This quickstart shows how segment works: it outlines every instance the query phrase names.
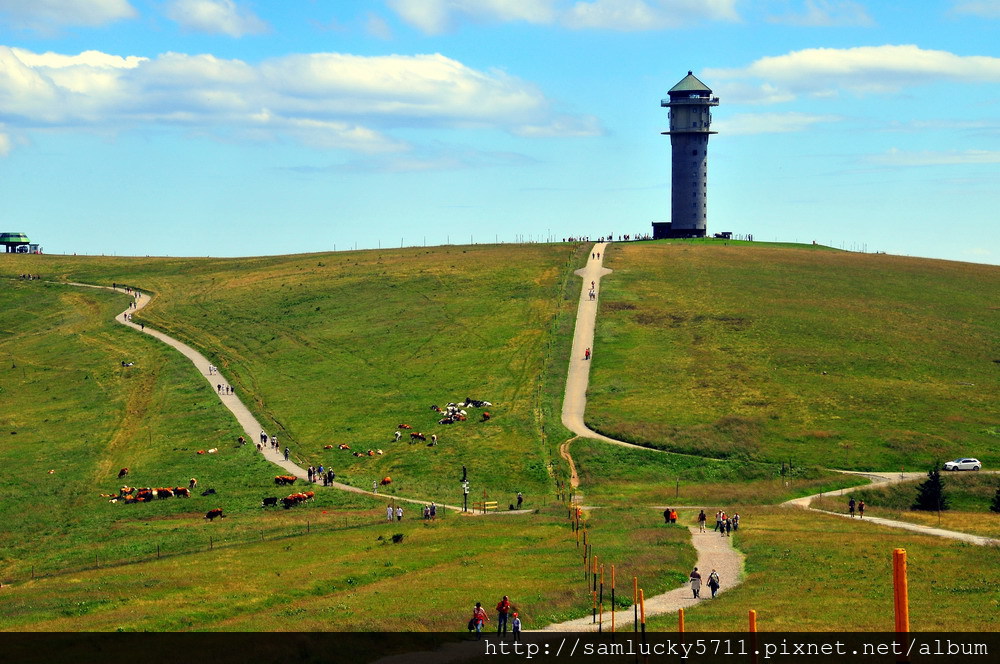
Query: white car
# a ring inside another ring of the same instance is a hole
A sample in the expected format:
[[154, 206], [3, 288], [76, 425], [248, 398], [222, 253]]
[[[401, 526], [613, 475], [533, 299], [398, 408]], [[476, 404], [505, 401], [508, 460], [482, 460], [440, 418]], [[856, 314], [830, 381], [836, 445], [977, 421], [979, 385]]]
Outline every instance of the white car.
[[944, 469], [948, 471], [970, 470], [977, 471], [981, 469], [981, 464], [976, 458], [960, 458], [953, 461], [946, 462], [944, 465]]

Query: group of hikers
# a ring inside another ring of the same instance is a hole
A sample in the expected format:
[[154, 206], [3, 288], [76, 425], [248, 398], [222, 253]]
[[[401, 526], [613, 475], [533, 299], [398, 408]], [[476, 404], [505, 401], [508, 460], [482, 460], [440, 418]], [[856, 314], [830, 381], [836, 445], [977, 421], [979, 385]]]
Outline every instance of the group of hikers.
[[[514, 642], [518, 642], [520, 638], [521, 622], [517, 612], [513, 610], [513, 606], [508, 596], [504, 595], [496, 607], [498, 617], [497, 626], [497, 634], [506, 637], [509, 623]], [[486, 610], [482, 606], [480, 602], [476, 602], [472, 617], [468, 624], [468, 631], [476, 631], [476, 639], [480, 639], [485, 622], [490, 620]]]
[[[730, 517], [723, 509], [716, 512], [716, 519], [715, 532], [720, 532], [721, 536], [728, 536], [734, 531], [738, 530], [740, 521], [740, 517], [739, 513], [735, 513]], [[666, 523], [677, 523], [678, 514], [676, 510], [668, 507], [664, 510], [663, 515]], [[706, 528], [707, 516], [703, 508], [698, 515], [699, 532], [706, 532]], [[853, 513], [853, 504], [852, 506], [852, 515]]]

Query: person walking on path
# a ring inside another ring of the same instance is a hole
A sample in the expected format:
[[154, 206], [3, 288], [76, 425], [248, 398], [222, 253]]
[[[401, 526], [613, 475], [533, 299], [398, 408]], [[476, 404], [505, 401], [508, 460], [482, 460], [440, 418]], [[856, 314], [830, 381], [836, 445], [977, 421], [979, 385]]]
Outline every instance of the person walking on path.
[[508, 615], [511, 609], [511, 603], [508, 596], [504, 595], [500, 602], [497, 604], [496, 609], [498, 613], [498, 619], [497, 634], [500, 635], [506, 636], [508, 624]]
[[858, 504], [858, 509], [860, 518], [863, 519], [864, 516], [865, 504], [863, 500], [861, 500]]
[[518, 612], [514, 612], [513, 617], [511, 622], [512, 630], [512, 636], [515, 643], [519, 642], [520, 637], [521, 625], [521, 621], [518, 616]]
[[392, 522], [393, 518], [393, 508], [391, 504], [387, 505], [387, 520], [388, 522]]
[[702, 509], [699, 514], [698, 518], [699, 528], [699, 532], [706, 533], [706, 527], [705, 529], [707, 517], [705, 513], [704, 509]]
[[724, 522], [725, 530], [725, 536], [730, 536], [732, 531], [732, 519], [728, 519]]
[[691, 588], [695, 599], [700, 598], [700, 591], [702, 580], [701, 574], [698, 572], [698, 568], [696, 566], [689, 576]]
[[671, 509], [670, 512], [670, 523], [674, 524], [677, 523], [678, 515], [676, 511], [677, 510]]
[[665, 509], [663, 513], [665, 524], [669, 524], [670, 522], [670, 509], [669, 507]]
[[397, 506], [396, 511], [396, 513], [397, 521], [401, 521], [403, 517], [403, 509], [401, 506]]
[[289, 458], [290, 451], [288, 447], [285, 447], [284, 452], [284, 460], [288, 462]]
[[715, 569], [713, 569], [709, 576], [708, 584], [712, 594], [712, 598], [714, 599], [720, 587], [720, 579]]
[[523, 496], [522, 492], [518, 492], [517, 495], [517, 509], [521, 509], [521, 508], [523, 501]]
[[585, 349], [584, 358], [586, 360], [590, 360], [591, 356], [591, 350], [589, 347]]
[[721, 510], [716, 512], [716, 522], [715, 531], [722, 531], [722, 514]]
[[855, 498], [851, 497], [848, 503], [849, 512], [852, 519], [855, 517], [855, 513], [856, 503]]
[[430, 516], [431, 520], [435, 520], [436, 518], [436, 513], [437, 509], [436, 507], [436, 503], [432, 501], [432, 502], [429, 509], [430, 511]]
[[470, 624], [476, 632], [476, 638], [478, 641], [481, 637], [481, 633], [485, 622], [489, 620], [488, 616], [482, 607], [480, 602], [476, 602], [472, 618]]
[[740, 520], [740, 516], [738, 512], [733, 514], [732, 520], [732, 527], [733, 531], [737, 531], [739, 527]]

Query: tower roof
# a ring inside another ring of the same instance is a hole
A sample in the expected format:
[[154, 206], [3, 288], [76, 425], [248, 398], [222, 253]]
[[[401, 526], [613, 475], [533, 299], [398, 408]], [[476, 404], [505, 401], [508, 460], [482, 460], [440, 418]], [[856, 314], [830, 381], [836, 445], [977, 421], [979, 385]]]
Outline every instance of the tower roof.
[[688, 71], [687, 75], [667, 92], [670, 94], [700, 92], [711, 93], [711, 89], [693, 75], [692, 71]]

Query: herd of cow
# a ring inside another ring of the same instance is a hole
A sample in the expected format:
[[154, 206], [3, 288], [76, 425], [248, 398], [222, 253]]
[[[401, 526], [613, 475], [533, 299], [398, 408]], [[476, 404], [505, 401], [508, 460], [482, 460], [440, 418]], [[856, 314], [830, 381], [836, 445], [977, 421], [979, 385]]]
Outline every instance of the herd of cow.
[[[288, 509], [303, 502], [314, 499], [315, 494], [313, 491], [308, 491], [291, 494], [285, 498], [281, 498], [280, 501], [285, 509]], [[267, 497], [262, 500], [261, 508], [277, 505], [279, 501], [278, 497]]]
[[190, 490], [188, 487], [158, 488], [141, 488], [122, 486], [117, 495], [107, 494], [102, 494], [100, 496], [110, 498], [109, 502], [115, 503], [121, 501], [129, 504], [143, 502], [149, 502], [155, 499], [164, 499], [174, 497], [182, 497], [186, 498], [190, 497]]
[[[100, 494], [111, 502], [140, 503], [175, 497], [189, 498], [197, 485], [197, 480], [192, 477], [188, 487], [176, 487], [140, 488], [123, 486], [117, 494]], [[467, 419], [467, 408], [483, 408], [493, 405], [489, 402], [466, 398], [464, 402], [447, 404], [443, 409], [434, 404], [429, 408], [443, 415], [438, 424], [449, 424]], [[313, 490], [291, 494], [280, 499], [282, 506], [286, 509], [315, 498]], [[293, 485], [298, 478], [293, 475], [279, 475], [274, 478], [275, 485], [280, 486]], [[213, 508], [204, 515], [209, 521], [225, 517], [222, 508]], [[273, 496], [262, 498], [261, 508], [276, 507], [279, 502], [279, 497]], [[411, 441], [427, 441], [427, 436], [420, 431], [410, 431]], [[381, 449], [364, 452], [353, 452], [354, 456], [374, 456], [383, 454]], [[120, 468], [118, 475], [119, 480], [129, 475], [129, 468]], [[392, 481], [391, 477], [384, 477], [380, 484], [387, 487]], [[200, 495], [205, 496], [216, 494], [215, 489], [208, 489]], [[482, 421], [488, 421], [491, 417], [489, 412], [482, 412]], [[400, 423], [397, 428], [413, 430], [410, 425]], [[336, 447], [341, 450], [350, 450], [350, 445], [341, 444]], [[396, 442], [401, 437], [398, 430], [395, 435]], [[433, 434], [433, 444], [437, 443], [437, 436]], [[324, 449], [332, 449], [334, 445], [325, 445]]]

